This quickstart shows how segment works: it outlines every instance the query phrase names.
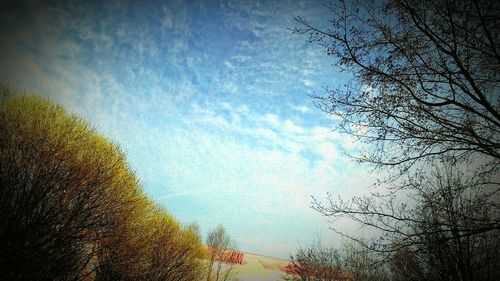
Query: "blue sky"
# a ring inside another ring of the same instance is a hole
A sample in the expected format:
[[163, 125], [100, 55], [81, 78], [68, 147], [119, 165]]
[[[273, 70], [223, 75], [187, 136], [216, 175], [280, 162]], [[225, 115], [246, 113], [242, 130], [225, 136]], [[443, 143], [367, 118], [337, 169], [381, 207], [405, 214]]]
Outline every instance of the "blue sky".
[[[337, 120], [316, 109], [309, 94], [322, 93], [325, 86], [335, 87], [350, 78], [334, 67], [335, 60], [326, 56], [322, 49], [305, 43], [306, 38], [294, 35], [287, 29], [295, 26], [294, 17], [298, 15], [324, 25], [328, 16], [321, 2], [307, 1], [108, 1], [104, 3], [88, 3], [84, 1], [55, 1], [50, 5], [29, 3], [3, 7], [0, 20], [0, 82], [47, 96], [88, 121], [102, 134], [126, 151], [130, 167], [135, 170], [146, 192], [154, 199], [161, 203], [183, 223], [198, 222], [204, 234], [218, 224], [223, 224], [242, 250], [279, 257], [287, 257], [299, 247], [318, 237], [329, 243], [338, 243], [340, 238], [332, 234], [325, 219], [310, 208], [311, 195], [324, 198], [327, 192], [341, 196], [359, 195], [374, 177], [365, 167], [352, 162], [343, 154], [362, 148], [351, 137], [331, 131]], [[357, 231], [355, 225], [345, 222], [345, 228]]]

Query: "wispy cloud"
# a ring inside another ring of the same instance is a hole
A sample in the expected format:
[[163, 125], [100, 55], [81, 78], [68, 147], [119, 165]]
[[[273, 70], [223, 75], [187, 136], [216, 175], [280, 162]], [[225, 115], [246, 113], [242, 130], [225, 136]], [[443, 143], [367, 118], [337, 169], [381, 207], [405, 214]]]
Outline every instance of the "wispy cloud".
[[347, 136], [332, 132], [329, 125], [336, 120], [312, 108], [308, 92], [342, 78], [331, 76], [331, 62], [306, 46], [288, 30], [299, 10], [306, 15], [318, 15], [317, 5], [293, 1], [268, 1], [262, 2], [230, 1], [215, 5], [200, 1], [187, 4], [181, 1], [153, 2], [149, 5], [139, 5], [131, 1], [114, 1], [101, 4], [75, 2], [74, 6], [58, 5], [25, 11], [30, 20], [20, 18], [0, 27], [0, 56], [2, 63], [0, 70], [1, 81], [37, 91], [56, 100], [86, 119], [103, 134], [122, 147], [148, 193], [163, 203], [183, 222], [198, 221], [204, 230], [223, 222], [245, 250], [284, 257], [295, 250], [297, 244], [308, 240], [312, 230], [327, 234], [328, 227], [324, 219], [310, 209], [310, 195], [323, 196], [328, 190], [344, 196], [357, 193], [373, 179], [372, 175], [352, 163], [342, 152], [359, 149], [359, 144]]

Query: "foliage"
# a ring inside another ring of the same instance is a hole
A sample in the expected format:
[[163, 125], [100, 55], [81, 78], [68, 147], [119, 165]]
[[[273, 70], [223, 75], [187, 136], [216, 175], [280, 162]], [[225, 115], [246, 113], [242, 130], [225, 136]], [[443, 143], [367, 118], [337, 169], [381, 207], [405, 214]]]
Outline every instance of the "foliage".
[[77, 117], [67, 115], [61, 107], [52, 104], [48, 101], [37, 97], [16, 96], [12, 90], [1, 88], [0, 113], [0, 187], [0, 207], [2, 219], [0, 223], [0, 241], [3, 241], [0, 258], [2, 275], [9, 279], [35, 280], [60, 278], [65, 279], [81, 277], [92, 260], [98, 244], [109, 236], [121, 222], [116, 219], [126, 217], [130, 210], [128, 201], [139, 192], [137, 180], [127, 167], [123, 154], [114, 146], [98, 135]]
[[150, 242], [149, 266], [144, 277], [140, 279], [149, 280], [159, 280], [170, 281], [185, 280], [201, 280], [205, 272], [204, 259], [204, 249], [201, 244], [200, 235], [194, 227], [181, 227], [170, 215], [160, 208], [157, 208], [152, 215], [149, 228], [153, 230], [153, 235]]
[[101, 250], [99, 265], [96, 271], [96, 280], [147, 280], [154, 281], [201, 280], [206, 272], [204, 260], [205, 254], [197, 229], [193, 226], [183, 227], [166, 211], [145, 198], [145, 202], [137, 205], [135, 216], [126, 223]]
[[205, 272], [203, 261], [204, 253], [197, 228], [180, 226], [164, 209], [157, 206], [143, 193], [135, 176], [128, 167], [124, 155], [117, 147], [100, 136], [84, 122], [77, 117], [67, 114], [62, 107], [35, 96], [24, 96], [6, 87], [0, 87], [0, 217], [0, 274], [4, 280], [200, 280]]

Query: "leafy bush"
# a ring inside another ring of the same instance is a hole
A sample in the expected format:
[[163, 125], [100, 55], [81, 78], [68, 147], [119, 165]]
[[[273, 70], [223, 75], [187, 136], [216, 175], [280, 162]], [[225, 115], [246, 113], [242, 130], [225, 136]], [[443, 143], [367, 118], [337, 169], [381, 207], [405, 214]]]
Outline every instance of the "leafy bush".
[[67, 114], [63, 108], [41, 97], [20, 95], [17, 91], [1, 86], [0, 91], [0, 217], [0, 274], [3, 280], [133, 280], [137, 279], [158, 280], [196, 280], [203, 270], [201, 260], [203, 253], [199, 235], [192, 228], [180, 226], [166, 211], [158, 207], [144, 195], [134, 174], [127, 165], [124, 154], [114, 145], [99, 135], [78, 117]]

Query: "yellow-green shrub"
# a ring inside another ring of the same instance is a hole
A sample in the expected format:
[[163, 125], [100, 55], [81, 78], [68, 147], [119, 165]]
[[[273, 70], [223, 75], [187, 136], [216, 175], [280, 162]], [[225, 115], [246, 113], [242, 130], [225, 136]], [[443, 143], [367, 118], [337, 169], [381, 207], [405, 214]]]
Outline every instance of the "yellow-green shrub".
[[20, 95], [17, 91], [1, 86], [0, 91], [0, 272], [3, 280], [157, 280], [197, 280], [201, 273], [203, 251], [199, 236], [193, 229], [180, 226], [166, 211], [156, 206], [142, 191], [134, 174], [128, 167], [123, 153], [113, 144], [103, 138], [78, 117], [67, 114], [63, 108], [41, 97]]
[[127, 166], [124, 156], [116, 147], [100, 136], [79, 118], [66, 113], [63, 108], [39, 97], [18, 95], [15, 91], [1, 86], [0, 91], [0, 216], [0, 240], [3, 244], [0, 248], [0, 272], [8, 279], [31, 280], [76, 278], [86, 271], [94, 263], [96, 250], [100, 242], [110, 236], [125, 217], [130, 214], [131, 208], [130, 200], [140, 193], [137, 180]]

